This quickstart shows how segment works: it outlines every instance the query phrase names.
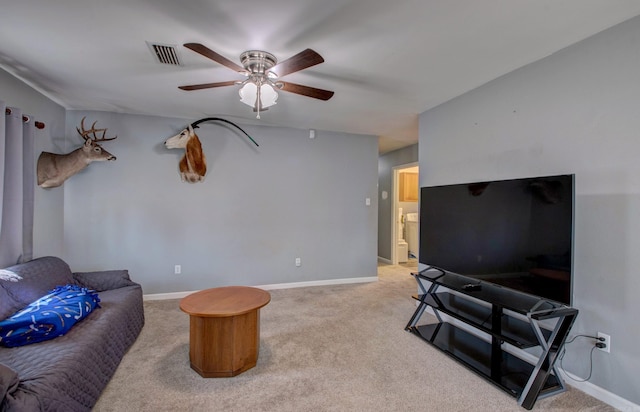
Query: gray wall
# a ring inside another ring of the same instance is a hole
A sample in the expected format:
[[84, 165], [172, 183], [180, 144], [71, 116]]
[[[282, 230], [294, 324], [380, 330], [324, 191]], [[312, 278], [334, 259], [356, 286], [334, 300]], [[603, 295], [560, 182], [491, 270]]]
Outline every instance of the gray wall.
[[[242, 126], [261, 146], [256, 147], [238, 132], [219, 124], [205, 123], [197, 131], [207, 157], [208, 171], [204, 183], [192, 184], [181, 182], [178, 171], [182, 151], [165, 149], [163, 142], [186, 126], [189, 120], [102, 112], [68, 111], [67, 116], [67, 137], [78, 146], [80, 141], [75, 129], [83, 116], [100, 127], [108, 127], [107, 136], [118, 135], [118, 140], [103, 143], [105, 148], [118, 157], [116, 161], [93, 164], [64, 183], [64, 256], [74, 270], [127, 268], [146, 294], [196, 290], [223, 285], [258, 285], [377, 276], [376, 245], [377, 227], [376, 172], [378, 139], [374, 136], [353, 135], [318, 131], [315, 139], [309, 139], [307, 130], [270, 127]], [[182, 274], [174, 275], [175, 264], [182, 265]], [[301, 257], [302, 267], [294, 267], [295, 257]], [[46, 190], [47, 195], [55, 196], [58, 189]], [[364, 205], [366, 197], [371, 198], [371, 206]]]
[[[391, 260], [391, 234], [392, 226], [391, 222], [393, 210], [393, 201], [392, 197], [393, 167], [414, 163], [418, 161], [418, 144], [410, 146], [387, 153], [379, 157], [378, 162], [378, 200], [379, 204], [378, 223], [378, 256], [384, 259]], [[381, 195], [384, 190], [390, 195], [386, 199], [382, 199]]]
[[[318, 131], [316, 139], [309, 139], [307, 130], [269, 127], [243, 126], [261, 145], [257, 148], [240, 134], [222, 126], [208, 123], [198, 129], [208, 161], [208, 174], [203, 184], [188, 184], [180, 181], [178, 166], [182, 151], [165, 149], [162, 143], [193, 120], [98, 112], [68, 111], [7, 72], [0, 70], [1, 99], [46, 123], [46, 129], [37, 132], [34, 159], [43, 151], [66, 153], [82, 144], [75, 129], [84, 115], [89, 122], [98, 121], [97, 127], [109, 127], [108, 136], [119, 135], [118, 139], [103, 145], [118, 157], [117, 162], [94, 163], [56, 189], [35, 189], [34, 256], [55, 255], [65, 258], [74, 270], [128, 269], [147, 294], [188, 291], [229, 284], [260, 285], [377, 276], [376, 246], [377, 222], [376, 169], [378, 154], [376, 137]], [[175, 264], [182, 264], [182, 275], [173, 275]], [[303, 259], [301, 268], [294, 265], [295, 257]], [[364, 205], [366, 197], [371, 198], [371, 206]]]
[[[637, 376], [640, 365], [638, 315], [640, 311], [640, 186], [639, 138], [640, 74], [640, 19], [631, 20], [503, 77], [425, 113], [420, 116], [420, 186], [506, 178], [571, 173], [576, 174], [574, 304], [580, 311], [573, 333], [596, 334], [599, 330], [612, 336], [611, 354], [596, 351], [593, 355], [593, 375], [590, 382], [636, 404], [640, 404], [640, 394]], [[568, 371], [585, 378], [589, 369], [589, 353], [594, 341], [579, 339], [569, 346], [563, 364]]]
[[[65, 135], [65, 109], [4, 70], [0, 69], [0, 97], [9, 106], [22, 108], [24, 114], [33, 115], [36, 120], [46, 123], [44, 129], [36, 129], [34, 161], [42, 151], [59, 152], [64, 151]], [[44, 196], [40, 189], [36, 188], [35, 194], [34, 227], [34, 243], [33, 248], [34, 256], [42, 256], [49, 255], [62, 256], [63, 223], [63, 195], [62, 191]]]

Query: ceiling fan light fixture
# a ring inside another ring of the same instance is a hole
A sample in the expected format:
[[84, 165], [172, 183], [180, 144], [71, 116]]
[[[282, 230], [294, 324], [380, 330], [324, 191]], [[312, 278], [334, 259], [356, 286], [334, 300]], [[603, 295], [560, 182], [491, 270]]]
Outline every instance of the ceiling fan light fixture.
[[278, 96], [271, 79], [277, 77], [274, 73], [269, 70], [277, 64], [277, 60], [274, 55], [263, 51], [255, 50], [250, 50], [241, 54], [240, 59], [243, 66], [249, 74], [249, 79], [245, 81], [242, 87], [239, 91], [241, 102], [254, 108], [257, 113], [257, 117], [260, 118], [260, 111], [276, 104]]
[[266, 108], [277, 104], [278, 94], [272, 86], [264, 83], [261, 87], [261, 91], [260, 96], [262, 104], [262, 107]]
[[[278, 96], [278, 94], [270, 84], [262, 84], [260, 87], [260, 97], [258, 94], [258, 86], [254, 83], [249, 81], [245, 83], [239, 91], [240, 98], [241, 102], [251, 107], [267, 108], [276, 104]], [[258, 105], [258, 96], [260, 101]]]

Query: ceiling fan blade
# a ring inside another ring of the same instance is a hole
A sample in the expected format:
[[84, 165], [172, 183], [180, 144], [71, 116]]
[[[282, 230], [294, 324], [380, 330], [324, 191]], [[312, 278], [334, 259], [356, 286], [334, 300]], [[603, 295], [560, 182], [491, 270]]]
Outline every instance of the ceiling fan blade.
[[326, 101], [330, 99], [334, 94], [334, 92], [317, 88], [297, 84], [288, 82], [277, 82], [282, 84], [281, 90], [302, 95]]
[[211, 88], [227, 86], [235, 85], [237, 81], [227, 81], [223, 82], [209, 83], [203, 84], [191, 85], [179, 86], [178, 88], [182, 90], [190, 91]]
[[278, 64], [270, 69], [280, 77], [305, 69], [324, 62], [324, 59], [318, 53], [311, 49], [307, 49]]
[[215, 52], [203, 45], [198, 43], [185, 43], [184, 47], [188, 48], [214, 61], [235, 71], [243, 73], [247, 70], [230, 60], [219, 54]]

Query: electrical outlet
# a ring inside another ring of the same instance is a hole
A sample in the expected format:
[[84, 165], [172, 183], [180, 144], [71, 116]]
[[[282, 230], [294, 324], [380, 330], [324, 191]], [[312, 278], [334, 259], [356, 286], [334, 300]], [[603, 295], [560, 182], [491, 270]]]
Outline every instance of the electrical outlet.
[[301, 258], [297, 257], [296, 259], [295, 257], [295, 265], [296, 267], [300, 267], [301, 265]]
[[175, 265], [174, 268], [174, 274], [181, 274], [181, 265]]
[[604, 347], [598, 349], [605, 352], [610, 353], [611, 345], [611, 338], [609, 335], [599, 332], [597, 334], [598, 339], [599, 338], [604, 338], [604, 340], [599, 340], [595, 342], [604, 344]]

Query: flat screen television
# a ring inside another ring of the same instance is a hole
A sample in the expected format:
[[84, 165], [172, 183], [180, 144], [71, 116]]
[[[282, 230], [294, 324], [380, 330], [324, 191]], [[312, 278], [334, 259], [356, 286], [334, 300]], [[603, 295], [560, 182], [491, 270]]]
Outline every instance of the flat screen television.
[[420, 200], [420, 237], [419, 260], [422, 264], [506, 287], [570, 305], [572, 293], [573, 258], [574, 196], [574, 175], [551, 176], [421, 187]]

